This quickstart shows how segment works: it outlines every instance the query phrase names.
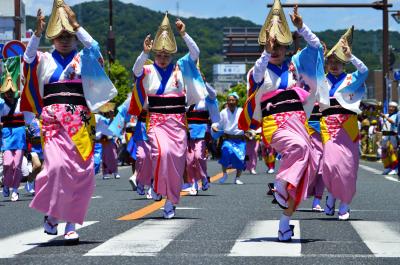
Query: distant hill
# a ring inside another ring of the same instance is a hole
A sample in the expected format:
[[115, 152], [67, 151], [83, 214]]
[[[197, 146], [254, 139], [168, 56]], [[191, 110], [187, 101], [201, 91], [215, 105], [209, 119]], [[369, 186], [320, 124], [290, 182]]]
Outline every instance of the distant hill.
[[[113, 28], [116, 36], [116, 44], [117, 58], [126, 68], [131, 69], [137, 57], [141, 51], [144, 37], [149, 33], [154, 35], [162, 19], [164, 14], [160, 12], [156, 12], [146, 8], [132, 4], [126, 4], [118, 1], [114, 1], [114, 24]], [[187, 31], [197, 43], [201, 51], [200, 57], [202, 69], [210, 80], [212, 76], [212, 64], [223, 62], [222, 61], [223, 28], [228, 26], [243, 27], [253, 27], [257, 25], [250, 21], [242, 19], [238, 17], [226, 17], [209, 19], [191, 18], [182, 18], [187, 27]], [[88, 2], [73, 6], [73, 8], [77, 14], [80, 22], [87, 30], [100, 44], [105, 50], [108, 30], [108, 1], [97, 1], [95, 2]], [[354, 54], [364, 61], [371, 69], [376, 69], [381, 68], [380, 61], [382, 31], [372, 31], [356, 30], [354, 42]], [[325, 41], [328, 46], [332, 46], [344, 32], [344, 30], [333, 31], [329, 30], [317, 33], [321, 40]], [[400, 34], [397, 32], [390, 32], [390, 41], [393, 47], [400, 49]], [[177, 56], [182, 55], [188, 51], [181, 38], [177, 36], [178, 49], [180, 52]], [[35, 21], [35, 17], [27, 16], [27, 27], [34, 29]], [[170, 22], [175, 21], [175, 17], [170, 14]]]

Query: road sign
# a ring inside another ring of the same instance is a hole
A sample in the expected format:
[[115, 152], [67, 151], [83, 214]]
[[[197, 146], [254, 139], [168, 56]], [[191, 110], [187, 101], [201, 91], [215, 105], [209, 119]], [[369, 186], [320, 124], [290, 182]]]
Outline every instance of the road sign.
[[14, 40], [10, 41], [4, 45], [2, 52], [3, 57], [6, 58], [18, 56], [22, 56], [25, 51], [25, 45], [21, 42], [17, 40]]
[[400, 81], [400, 70], [396, 71], [394, 73], [394, 78], [396, 81]]
[[4, 44], [0, 44], [0, 59], [3, 59], [2, 51], [4, 47]]

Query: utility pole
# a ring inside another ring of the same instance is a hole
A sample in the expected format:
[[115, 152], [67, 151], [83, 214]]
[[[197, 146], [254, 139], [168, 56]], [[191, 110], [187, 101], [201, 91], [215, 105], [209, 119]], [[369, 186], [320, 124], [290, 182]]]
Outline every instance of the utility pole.
[[[382, 10], [383, 16], [383, 24], [382, 28], [383, 32], [382, 49], [382, 60], [383, 68], [382, 66], [383, 88], [383, 104], [388, 104], [387, 91], [388, 86], [387, 83], [387, 79], [389, 76], [389, 38], [388, 13], [389, 13], [388, 9], [394, 6], [388, 3], [388, 0], [382, 0], [380, 1], [376, 1], [370, 4], [343, 3], [329, 4], [324, 3], [302, 4], [298, 4], [298, 7], [305, 8], [373, 8], [378, 10]], [[297, 4], [282, 4], [282, 7], [293, 7]], [[267, 7], [271, 8], [273, 6], [268, 3]]]
[[15, 11], [14, 16], [14, 25], [15, 25], [14, 29], [15, 39], [17, 40], [21, 40], [21, 24], [22, 20], [21, 15], [21, 0], [14, 0], [14, 7]]
[[382, 5], [383, 17], [383, 34], [382, 49], [383, 55], [382, 53], [383, 59], [382, 58], [383, 66], [383, 104], [388, 107], [389, 101], [389, 97], [387, 96], [391, 95], [391, 91], [387, 94], [389, 86], [388, 87], [389, 79], [389, 35], [388, 14], [388, 2], [387, 0], [383, 0], [382, 2], [383, 6]]
[[107, 50], [108, 60], [110, 65], [114, 62], [115, 58], [115, 36], [113, 30], [113, 26], [112, 7], [112, 0], [109, 0], [109, 27], [107, 43]]

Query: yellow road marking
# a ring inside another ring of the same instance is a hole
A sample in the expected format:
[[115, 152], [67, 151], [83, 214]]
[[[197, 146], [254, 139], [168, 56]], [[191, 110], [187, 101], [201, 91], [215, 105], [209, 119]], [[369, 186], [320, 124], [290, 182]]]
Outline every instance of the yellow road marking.
[[[129, 214], [128, 214], [117, 219], [117, 220], [124, 221], [128, 221], [137, 220], [146, 216], [160, 209], [165, 203], [166, 198], [161, 200], [162, 201], [155, 202]], [[222, 172], [210, 178], [210, 182], [212, 183], [217, 181], [222, 178], [223, 174]], [[190, 193], [187, 192], [181, 192], [181, 197], [186, 196]], [[231, 173], [235, 171], [236, 170], [231, 169], [226, 172]]]

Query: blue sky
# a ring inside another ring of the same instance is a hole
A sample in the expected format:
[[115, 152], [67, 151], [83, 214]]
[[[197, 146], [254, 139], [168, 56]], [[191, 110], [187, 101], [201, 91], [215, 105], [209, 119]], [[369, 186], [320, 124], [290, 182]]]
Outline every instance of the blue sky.
[[[173, 14], [177, 14], [177, 2], [179, 2], [179, 15], [182, 17], [194, 16], [204, 18], [228, 16], [236, 16], [253, 21], [258, 24], [262, 24], [268, 14], [267, 3], [272, 3], [274, 0], [178, 0], [121, 0], [124, 2], [137, 4], [158, 11], [168, 11]], [[380, 29], [382, 26], [382, 12], [371, 8], [367, 9], [322, 9], [300, 9], [299, 11], [305, 22], [312, 30], [317, 31], [328, 29], [344, 29], [354, 24], [357, 29], [363, 29], [367, 30], [374, 29]], [[53, 0], [23, 0], [26, 5], [26, 14], [35, 14], [37, 9], [40, 7], [45, 10], [46, 15], [50, 13]], [[371, 3], [376, 0], [280, 0], [284, 3]], [[400, 27], [390, 15], [389, 20], [390, 29], [394, 31], [400, 31]], [[393, 10], [400, 10], [400, 0], [389, 0], [393, 5]], [[65, 2], [71, 5], [87, 1], [88, 0], [65, 0]], [[285, 9], [286, 14], [291, 10]]]

